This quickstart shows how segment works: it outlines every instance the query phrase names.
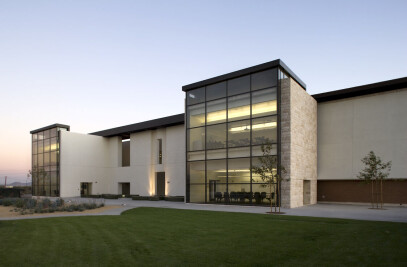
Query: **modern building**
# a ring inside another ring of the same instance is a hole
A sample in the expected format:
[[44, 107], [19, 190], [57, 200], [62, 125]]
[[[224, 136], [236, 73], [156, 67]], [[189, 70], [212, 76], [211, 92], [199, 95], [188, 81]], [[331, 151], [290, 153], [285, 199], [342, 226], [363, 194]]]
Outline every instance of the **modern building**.
[[[186, 93], [185, 104], [185, 113], [88, 134], [71, 133], [67, 125], [56, 124], [32, 131], [33, 195], [66, 197], [101, 194], [185, 196], [186, 203], [224, 203], [244, 205], [264, 205], [272, 201], [280, 201], [284, 207], [297, 207], [322, 201], [347, 202], [370, 202], [369, 187], [357, 180], [356, 176], [362, 168], [361, 158], [372, 150], [384, 159], [393, 163], [389, 181], [385, 185], [385, 201], [391, 203], [407, 203], [407, 104], [407, 78], [400, 79], [310, 96], [307, 92], [305, 83], [280, 60], [270, 62], [184, 86], [182, 90]], [[279, 194], [268, 194], [260, 177], [251, 171], [251, 166], [258, 166], [262, 144], [272, 143], [272, 153], [286, 170], [285, 177]]]

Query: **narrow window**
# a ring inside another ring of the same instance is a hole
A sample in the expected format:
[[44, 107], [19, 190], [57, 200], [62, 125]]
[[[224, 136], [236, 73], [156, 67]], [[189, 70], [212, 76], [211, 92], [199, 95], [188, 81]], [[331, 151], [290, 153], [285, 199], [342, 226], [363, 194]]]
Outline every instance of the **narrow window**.
[[123, 139], [122, 142], [122, 167], [125, 167], [130, 166], [130, 139]]
[[162, 155], [163, 157], [162, 152], [162, 139], [158, 139], [158, 164], [162, 164]]

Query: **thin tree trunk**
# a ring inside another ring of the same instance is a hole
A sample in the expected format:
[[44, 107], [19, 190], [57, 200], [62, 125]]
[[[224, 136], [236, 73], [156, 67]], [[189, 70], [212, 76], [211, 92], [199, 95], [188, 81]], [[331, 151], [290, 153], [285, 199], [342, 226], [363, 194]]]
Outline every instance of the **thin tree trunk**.
[[376, 204], [377, 208], [379, 208], [379, 204], [380, 200], [379, 199], [379, 182], [376, 178]]
[[374, 188], [374, 184], [373, 186], [374, 181], [371, 181], [371, 198], [372, 208], [374, 208], [374, 189], [373, 191]]
[[272, 183], [270, 186], [270, 204], [271, 212], [269, 213], [273, 213], [273, 209], [272, 196]]
[[381, 186], [380, 191], [381, 205], [381, 210], [383, 207], [383, 179], [381, 179], [380, 182], [380, 188]]
[[280, 199], [280, 180], [278, 180], [277, 183], [277, 189], [276, 200], [277, 202], [277, 197], [279, 201], [278, 202], [278, 212], [280, 213], [281, 202]]
[[[274, 200], [274, 211], [276, 214], [277, 210], [277, 204]], [[275, 197], [276, 193], [276, 185], [274, 182], [273, 186], [274, 190], [273, 189], [274, 193], [273, 191]]]

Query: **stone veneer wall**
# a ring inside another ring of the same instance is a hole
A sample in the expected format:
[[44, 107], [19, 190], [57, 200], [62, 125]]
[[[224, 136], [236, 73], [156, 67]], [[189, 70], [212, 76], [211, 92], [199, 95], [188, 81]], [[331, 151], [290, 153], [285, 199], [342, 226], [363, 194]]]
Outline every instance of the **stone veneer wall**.
[[303, 180], [309, 180], [311, 185], [310, 196], [310, 204], [315, 204], [317, 200], [317, 102], [296, 82], [292, 78], [282, 80], [281, 86], [281, 164], [285, 167], [287, 172], [285, 178], [290, 180], [282, 182], [282, 207], [291, 208], [303, 206]]

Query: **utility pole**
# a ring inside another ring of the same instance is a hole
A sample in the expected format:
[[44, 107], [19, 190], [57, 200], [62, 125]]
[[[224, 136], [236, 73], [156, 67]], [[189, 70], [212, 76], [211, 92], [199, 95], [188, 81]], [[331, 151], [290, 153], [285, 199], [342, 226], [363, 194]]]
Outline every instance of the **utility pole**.
[[5, 176], [5, 187], [7, 187], [7, 176]]

